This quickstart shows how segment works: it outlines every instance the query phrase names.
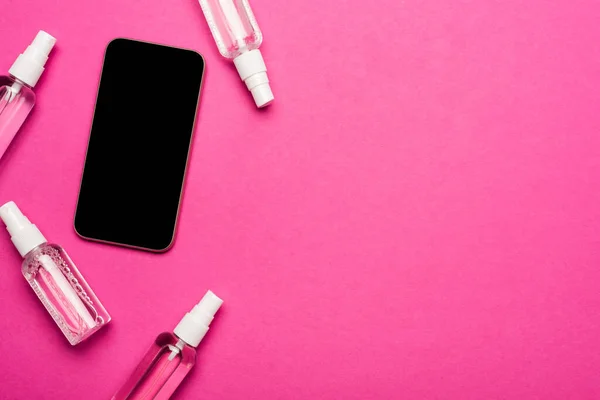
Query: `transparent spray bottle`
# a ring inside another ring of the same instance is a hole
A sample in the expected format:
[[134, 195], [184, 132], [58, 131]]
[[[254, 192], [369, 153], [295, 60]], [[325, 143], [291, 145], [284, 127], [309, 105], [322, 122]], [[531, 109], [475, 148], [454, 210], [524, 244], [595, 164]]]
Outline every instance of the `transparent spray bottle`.
[[198, 304], [189, 312], [183, 318], [173, 331], [160, 334], [127, 381], [112, 398], [112, 400], [168, 400], [195, 364], [196, 360], [196, 348], [204, 337], [215, 314], [224, 302], [209, 290]]
[[56, 42], [55, 38], [43, 31], [39, 31], [32, 43], [16, 60], [10, 69], [8, 76], [0, 76], [0, 160], [35, 104], [35, 95], [32, 89], [37, 83], [42, 73], [49, 54]]
[[274, 99], [270, 86], [265, 63], [259, 48], [262, 44], [263, 36], [247, 0], [199, 0], [202, 9], [219, 51], [222, 56], [233, 61], [241, 78], [251, 92], [257, 107], [261, 108], [271, 104]]
[[109, 322], [111, 318], [63, 248], [54, 244], [49, 244], [38, 228], [29, 221], [22, 213], [14, 202], [8, 202], [0, 208], [0, 218], [6, 226], [13, 243], [23, 258], [22, 271], [23, 275], [65, 336], [71, 344], [75, 345], [86, 339]]

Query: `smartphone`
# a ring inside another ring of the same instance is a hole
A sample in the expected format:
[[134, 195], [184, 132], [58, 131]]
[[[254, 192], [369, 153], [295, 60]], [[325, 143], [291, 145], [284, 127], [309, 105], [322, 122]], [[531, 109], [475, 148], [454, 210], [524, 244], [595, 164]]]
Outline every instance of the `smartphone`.
[[205, 66], [202, 56], [194, 51], [126, 39], [114, 39], [106, 49], [74, 221], [75, 230], [81, 238], [157, 252], [167, 251], [173, 244], [192, 139]]

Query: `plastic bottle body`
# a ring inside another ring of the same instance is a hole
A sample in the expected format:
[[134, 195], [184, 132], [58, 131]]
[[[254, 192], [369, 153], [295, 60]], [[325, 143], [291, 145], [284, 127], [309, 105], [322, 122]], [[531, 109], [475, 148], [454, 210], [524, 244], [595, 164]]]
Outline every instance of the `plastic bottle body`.
[[11, 76], [0, 76], [0, 160], [8, 147], [34, 106], [35, 102], [35, 94], [27, 85]]
[[223, 57], [227, 58], [232, 60], [243, 53], [247, 51], [258, 49], [262, 43], [263, 37], [252, 11], [247, 0], [199, 0], [200, 4], [219, 51]]
[[70, 343], [76, 345], [89, 337], [110, 321], [111, 317], [87, 283], [63, 248], [57, 245], [45, 243], [32, 250], [25, 256], [22, 268], [22, 273], [38, 297]]
[[127, 381], [112, 398], [112, 400], [164, 400], [169, 399], [183, 380], [196, 363], [196, 349], [188, 345], [172, 333], [166, 332], [159, 335], [142, 360]]

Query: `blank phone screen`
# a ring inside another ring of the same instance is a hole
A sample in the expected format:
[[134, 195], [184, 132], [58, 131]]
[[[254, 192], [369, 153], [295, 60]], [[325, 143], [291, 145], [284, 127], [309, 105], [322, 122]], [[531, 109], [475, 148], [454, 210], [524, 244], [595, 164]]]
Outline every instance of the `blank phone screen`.
[[115, 39], [109, 44], [106, 51], [82, 179], [75, 219], [75, 230], [84, 238], [155, 251], [165, 251], [172, 245], [178, 217], [180, 201], [192, 138], [204, 68], [203, 59], [197, 52], [125, 39]]

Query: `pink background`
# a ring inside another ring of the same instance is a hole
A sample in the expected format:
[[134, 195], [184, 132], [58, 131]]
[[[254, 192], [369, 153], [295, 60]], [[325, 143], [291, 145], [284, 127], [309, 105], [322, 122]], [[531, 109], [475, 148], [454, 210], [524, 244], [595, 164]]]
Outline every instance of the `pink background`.
[[[64, 245], [112, 314], [112, 325], [79, 347], [70, 347], [20, 275], [20, 261], [6, 234], [0, 234], [0, 353], [1, 399], [107, 399], [119, 388], [159, 331], [170, 330], [209, 287], [226, 301], [199, 353], [199, 364], [176, 395], [177, 399], [596, 399], [600, 394], [600, 5], [594, 0], [465, 1], [408, 0], [287, 1], [251, 0], [266, 38], [263, 48], [277, 101], [268, 111], [257, 111], [233, 67], [219, 57], [196, 1], [120, 0], [3, 0], [0, 18], [0, 69], [6, 71], [40, 28], [58, 37], [58, 44], [38, 89], [38, 105], [0, 164], [0, 203], [14, 199], [50, 239]], [[158, 255], [86, 242], [76, 237], [72, 222], [104, 49], [114, 37], [127, 37], [195, 49], [204, 54], [208, 65], [176, 244], [169, 253]]]

